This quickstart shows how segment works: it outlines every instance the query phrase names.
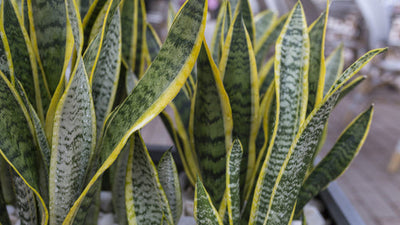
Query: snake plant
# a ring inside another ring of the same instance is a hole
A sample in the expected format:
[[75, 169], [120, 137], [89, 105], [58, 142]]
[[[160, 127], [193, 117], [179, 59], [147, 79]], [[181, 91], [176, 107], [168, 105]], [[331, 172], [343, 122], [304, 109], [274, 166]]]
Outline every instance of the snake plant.
[[356, 118], [345, 130], [328, 154], [316, 167], [312, 162], [323, 145], [326, 135], [329, 115], [340, 99], [366, 78], [362, 76], [352, 79], [357, 72], [375, 56], [386, 49], [378, 49], [372, 50], [361, 57], [343, 72], [343, 47], [339, 46], [325, 61], [325, 36], [329, 7], [311, 26], [307, 25], [302, 5], [299, 1], [289, 13], [280, 18], [270, 11], [263, 12], [253, 18], [248, 0], [224, 1], [220, 9], [210, 50], [204, 40], [197, 61], [197, 68], [192, 73], [184, 87], [171, 104], [174, 114], [175, 122], [164, 112], [162, 117], [179, 152], [188, 178], [195, 187], [195, 217], [198, 224], [291, 224], [292, 219], [302, 217], [302, 207], [331, 182], [343, 173], [360, 149], [368, 133], [373, 112], [372, 106]]
[[[176, 16], [162, 47], [153, 45], [159, 43], [150, 25], [146, 23], [146, 14], [143, 0], [110, 0], [106, 1], [74, 0], [3, 0], [0, 9], [0, 90], [0, 117], [1, 193], [11, 193], [12, 197], [0, 193], [0, 224], [11, 224], [5, 209], [5, 204], [15, 204], [22, 224], [97, 224], [102, 175], [115, 162], [111, 171], [114, 208], [119, 217], [119, 224], [175, 223], [181, 214], [180, 190], [175, 166], [170, 153], [166, 153], [156, 168], [150, 158], [139, 132], [141, 128], [161, 112], [178, 93], [194, 66], [204, 36], [207, 0], [188, 0]], [[158, 54], [152, 55], [155, 46]], [[13, 188], [9, 188], [10, 178]]]

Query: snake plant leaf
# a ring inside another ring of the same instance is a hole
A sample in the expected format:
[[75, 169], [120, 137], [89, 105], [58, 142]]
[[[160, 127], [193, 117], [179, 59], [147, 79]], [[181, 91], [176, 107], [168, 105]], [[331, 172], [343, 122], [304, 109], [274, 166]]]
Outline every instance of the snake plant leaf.
[[15, 86], [15, 79], [18, 79], [24, 86], [26, 90], [28, 99], [37, 109], [41, 108], [40, 98], [35, 97], [40, 95], [38, 88], [38, 75], [32, 47], [30, 43], [29, 37], [20, 18], [17, 7], [12, 1], [8, 0], [1, 3], [2, 10], [0, 18], [1, 18], [0, 32], [2, 33], [3, 38], [9, 40], [6, 49], [9, 48], [9, 52], [5, 53], [9, 57], [8, 61], [13, 63], [9, 64], [13, 69], [14, 74], [11, 74], [11, 81]]
[[168, 13], [167, 20], [167, 29], [169, 30], [173, 22], [176, 15], [176, 10], [175, 10], [173, 5], [172, 2], [169, 2], [168, 5], [168, 11], [167, 15]]
[[344, 53], [343, 44], [340, 44], [329, 56], [326, 61], [326, 72], [325, 77], [324, 96], [326, 95], [336, 80], [341, 74], [343, 72], [344, 62]]
[[325, 38], [328, 16], [329, 8], [329, 4], [327, 4], [327, 8], [309, 28], [310, 48], [310, 62], [308, 74], [309, 91], [308, 95], [307, 115], [313, 110], [313, 108], [321, 102], [323, 97], [323, 91], [325, 83], [325, 58], [324, 54]]
[[112, 174], [113, 179], [112, 186], [112, 203], [114, 211], [116, 215], [117, 223], [121, 225], [128, 225], [126, 210], [125, 197], [125, 185], [126, 173], [127, 173], [126, 169], [128, 165], [129, 151], [130, 147], [129, 142], [124, 148], [116, 161], [115, 166], [115, 171], [113, 175]]
[[214, 31], [211, 43], [211, 49], [213, 58], [216, 64], [217, 66], [219, 62], [222, 55], [222, 49], [224, 44], [224, 40], [226, 36], [227, 30], [229, 29], [230, 23], [231, 18], [230, 5], [228, 0], [224, 0], [226, 1], [223, 1], [220, 8], [215, 26], [216, 28]]
[[20, 220], [21, 220], [21, 224], [30, 224], [34, 225], [39, 224], [38, 221], [40, 220], [37, 215], [38, 215], [38, 210], [35, 198], [35, 194], [33, 192], [26, 184], [18, 175], [14, 173], [13, 177], [13, 181], [16, 198], [16, 207], [18, 211], [18, 215]]
[[288, 18], [277, 41], [275, 59], [275, 77], [276, 113], [273, 131], [267, 155], [263, 164], [256, 186], [250, 218], [250, 224], [263, 224], [268, 210], [268, 202], [273, 191], [274, 184], [278, 177], [281, 168], [287, 155], [292, 142], [295, 138], [297, 132], [305, 117], [308, 91], [307, 86], [307, 78], [309, 55], [309, 44], [307, 27], [303, 9], [300, 2], [295, 5]]
[[274, 43], [275, 43], [279, 36], [286, 22], [288, 15], [286, 14], [278, 19], [272, 24], [270, 29], [265, 32], [261, 38], [260, 36], [260, 40], [255, 43], [254, 46], [255, 56], [256, 54], [257, 67], [260, 71], [270, 49], [273, 44]]
[[254, 54], [249, 36], [247, 32], [240, 13], [239, 12], [234, 20], [229, 32], [225, 43], [224, 50], [220, 65], [221, 75], [223, 79], [224, 86], [229, 97], [230, 103], [232, 110], [232, 115], [233, 125], [232, 136], [241, 140], [243, 148], [243, 157], [241, 181], [243, 186], [251, 174], [255, 161], [255, 148], [254, 141], [256, 137], [258, 129], [258, 121], [259, 99], [258, 80]]
[[[84, 34], [83, 32], [84, 40], [83, 49], [86, 49], [91, 40], [90, 39], [90, 35], [92, 31], [92, 29], [96, 21], [96, 19], [101, 15], [99, 15], [102, 10], [104, 6], [108, 1], [106, 1], [94, 0], [87, 12], [85, 16], [81, 19], [83, 19], [82, 25], [83, 23], [83, 28]], [[83, 16], [82, 13], [81, 16]]]
[[167, 38], [154, 62], [151, 64], [146, 73], [124, 102], [119, 106], [106, 123], [106, 127], [99, 144], [99, 151], [102, 155], [99, 169], [91, 178], [84, 190], [67, 215], [67, 219], [72, 219], [80, 204], [88, 191], [105, 170], [110, 167], [117, 157], [130, 136], [161, 112], [177, 93], [179, 89], [189, 75], [193, 67], [201, 45], [201, 42], [205, 27], [206, 9], [207, 1], [190, 0], [185, 3], [172, 26]]
[[377, 49], [373, 49], [366, 53], [344, 71], [338, 78], [335, 82], [333, 86], [330, 88], [329, 93], [331, 93], [337, 89], [337, 87], [351, 79], [357, 72], [361, 70], [361, 68], [374, 58], [377, 55], [386, 51], [387, 51], [387, 48], [379, 48]]
[[241, 210], [240, 203], [241, 205], [240, 196], [240, 166], [242, 159], [243, 150], [240, 142], [237, 138], [233, 141], [232, 148], [228, 152], [226, 162], [226, 180], [227, 200], [227, 204], [229, 219], [229, 224], [233, 225], [236, 224], [240, 224], [240, 218]]
[[[247, 31], [251, 41], [251, 43], [255, 43], [255, 35], [256, 35], [254, 19], [253, 20], [253, 15], [249, 0], [240, 0], [240, 12]], [[232, 11], [232, 13], [236, 13], [238, 12]]]
[[[40, 62], [43, 67], [50, 92], [53, 94], [59, 82], [61, 75], [68, 65], [70, 55], [67, 55], [67, 39], [66, 41], [67, 33], [67, 13], [65, 0], [37, 0], [33, 1], [31, 0], [29, 13], [30, 18], [31, 34], [32, 42], [35, 50], [40, 58]], [[48, 34], [49, 30], [53, 31], [51, 35]]]
[[157, 168], [159, 180], [162, 187], [166, 195], [172, 215], [174, 224], [178, 224], [179, 219], [182, 213], [182, 202], [181, 187], [179, 181], [178, 172], [172, 155], [170, 149], [164, 153], [158, 164]]
[[[3, 39], [4, 38], [2, 34], [0, 37], [1, 38], [0, 45], [0, 72], [1, 70], [10, 81], [11, 79], [10, 69], [14, 69], [12, 67], [10, 68], [9, 62], [7, 58], [6, 52]], [[8, 43], [7, 44], [8, 46]]]
[[231, 139], [232, 133], [232, 114], [228, 96], [223, 86], [219, 71], [213, 60], [206, 44], [203, 42], [197, 62], [198, 77], [197, 86], [191, 112], [191, 124], [188, 132], [191, 134], [192, 146], [196, 151], [199, 161], [199, 167], [203, 183], [207, 190], [214, 205], [219, 206], [225, 191], [225, 182], [226, 153], [232, 143]]
[[229, 4], [231, 9], [230, 10], [232, 14], [231, 15], [232, 20], [235, 16], [236, 9], [239, 4], [240, 7], [239, 2], [240, 4], [240, 0], [229, 0], [230, 4]]
[[355, 89], [358, 85], [366, 79], [366, 76], [359, 76], [344, 86], [342, 91], [339, 97], [339, 98], [338, 102], [343, 98], [350, 92]]
[[277, 19], [277, 15], [272, 11], [268, 10], [264, 10], [266, 11], [261, 12], [255, 16], [254, 20], [255, 22], [255, 32], [256, 32], [255, 36], [256, 44], [259, 40], [260, 42], [261, 37], [272, 28], [274, 24]]
[[0, 186], [2, 190], [2, 192], [1, 193], [4, 198], [4, 200], [6, 204], [10, 204], [12, 205], [15, 201], [15, 194], [12, 186], [12, 182], [10, 182], [12, 179], [12, 175], [11, 177], [12, 170], [10, 166], [7, 162], [3, 157], [0, 157], [0, 171], [2, 171], [0, 174]]
[[33, 126], [32, 122], [21, 98], [3, 73], [0, 72], [0, 92], [3, 100], [1, 101], [0, 112], [3, 118], [8, 118], [0, 123], [0, 129], [5, 132], [0, 132], [0, 153], [2, 156], [16, 173], [33, 192], [38, 198], [41, 206], [44, 210], [41, 220], [47, 221], [48, 214], [46, 206], [44, 201], [40, 194], [39, 175], [38, 169], [40, 164], [37, 157], [34, 141], [32, 134]]
[[223, 225], [223, 223], [207, 192], [199, 178], [198, 177], [196, 184], [195, 190], [194, 209], [194, 215], [196, 222], [197, 225], [207, 225], [211, 224], [216, 225]]
[[100, 133], [106, 117], [110, 113], [113, 106], [115, 96], [118, 82], [121, 62], [119, 57], [121, 53], [121, 39], [120, 14], [118, 9], [114, 12], [109, 12], [105, 19], [103, 28], [101, 33], [98, 34], [99, 38], [96, 37], [94, 41], [89, 46], [86, 52], [85, 56], [93, 56], [92, 51], [96, 52], [95, 58], [87, 57], [89, 62], [85, 62], [85, 66], [88, 65], [87, 71], [91, 83], [93, 100], [95, 108], [97, 128], [97, 132]]
[[[11, 222], [8, 215], [7, 211], [6, 204], [5, 200], [3, 196], [3, 193], [1, 185], [0, 186], [0, 212], [6, 212], [0, 214], [0, 224], [3, 225], [11, 225]], [[2, 172], [3, 174], [3, 171]]]
[[147, 23], [146, 28], [146, 42], [147, 48], [150, 58], [150, 62], [152, 62], [155, 58], [159, 52], [161, 47], [161, 42], [157, 34], [151, 24]]
[[90, 7], [92, 2], [91, 0], [80, 0], [79, 3], [79, 12], [82, 19], [83, 19], [89, 10]]
[[266, 92], [270, 86], [274, 81], [274, 57], [271, 57], [268, 61], [259, 71], [259, 86], [260, 96], [263, 96]]
[[95, 116], [93, 103], [90, 91], [89, 81], [87, 77], [82, 58], [79, 58], [78, 64], [75, 69], [63, 95], [58, 105], [55, 116], [50, 166], [49, 184], [50, 206], [50, 221], [55, 224], [62, 224], [69, 210], [75, 201], [79, 196], [84, 186], [84, 182], [90, 160], [93, 156], [96, 137]]
[[157, 171], [153, 163], [142, 139], [138, 132], [133, 135], [133, 147], [130, 152], [126, 177], [125, 196], [128, 220], [129, 224], [161, 224], [164, 214], [169, 224], [173, 224], [173, 220], [166, 196], [162, 188], [159, 180]]
[[305, 180], [301, 188], [296, 206], [296, 214], [298, 214], [307, 202], [322, 190], [327, 187], [329, 183], [339, 177], [346, 170], [353, 159], [355, 158], [364, 142], [369, 131], [373, 113], [373, 105], [369, 109], [362, 113], [346, 128], [330, 151], [325, 157], [313, 170]]

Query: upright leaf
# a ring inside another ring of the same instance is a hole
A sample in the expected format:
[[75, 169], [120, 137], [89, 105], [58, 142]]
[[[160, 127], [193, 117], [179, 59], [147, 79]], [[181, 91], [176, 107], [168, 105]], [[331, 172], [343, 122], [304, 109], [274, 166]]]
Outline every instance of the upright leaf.
[[[153, 163], [141, 137], [139, 133], [135, 133], [132, 138], [133, 142], [129, 158], [126, 178], [125, 193], [125, 199], [126, 203], [128, 220], [129, 224], [161, 224], [164, 215], [166, 215], [167, 221], [171, 224], [173, 224], [171, 213], [169, 208], [167, 199], [159, 181], [157, 171]], [[166, 213], [165, 208], [166, 206], [168, 208]]]
[[325, 12], [321, 14], [319, 18], [311, 25], [309, 29], [310, 45], [310, 62], [308, 74], [309, 86], [309, 93], [307, 111], [308, 115], [313, 109], [313, 108], [321, 102], [323, 97], [323, 91], [325, 83], [325, 58], [324, 54], [325, 36], [328, 16], [329, 8], [329, 4], [327, 4], [327, 8]]
[[364, 142], [369, 131], [373, 113], [373, 107], [370, 108], [358, 116], [345, 130], [332, 148], [323, 160], [317, 165], [306, 179], [300, 190], [298, 200], [296, 204], [296, 214], [298, 214], [307, 202], [321, 191], [328, 186], [329, 183], [339, 177], [348, 167], [359, 151]]
[[91, 96], [89, 82], [86, 73], [82, 58], [80, 58], [74, 72], [58, 105], [55, 116], [50, 167], [49, 185], [50, 195], [50, 220], [52, 224], [62, 224], [68, 212], [75, 201], [79, 196], [84, 186], [85, 178], [90, 160], [93, 154], [96, 137], [96, 132], [94, 110], [93, 102]]
[[18, 211], [18, 215], [21, 222], [21, 224], [30, 224], [34, 225], [39, 224], [38, 211], [34, 193], [18, 175], [14, 173], [13, 177], [13, 181], [16, 198], [16, 207]]
[[343, 44], [341, 44], [331, 53], [327, 59], [326, 64], [325, 84], [323, 93], [324, 95], [325, 96], [336, 80], [341, 74], [343, 72], [344, 62], [344, 53]]
[[99, 169], [94, 174], [78, 199], [74, 204], [66, 218], [71, 220], [86, 194], [103, 172], [113, 163], [128, 139], [133, 133], [142, 127], [157, 115], [177, 93], [179, 89], [183, 84], [193, 67], [194, 63], [199, 51], [203, 33], [204, 33], [207, 1], [189, 0], [182, 8], [171, 28], [166, 40], [162, 47], [158, 56], [148, 69], [146, 73], [124, 102], [113, 112], [106, 122], [106, 127], [99, 144], [99, 151], [102, 155]]
[[149, 64], [153, 61], [159, 52], [161, 47], [161, 42], [157, 34], [152, 26], [148, 23], [146, 26], [146, 40], [147, 50], [149, 54], [150, 58], [150, 62]]
[[268, 210], [268, 203], [272, 193], [276, 179], [287, 155], [292, 142], [295, 138], [297, 132], [305, 117], [308, 91], [307, 86], [307, 78], [309, 54], [309, 44], [307, 27], [303, 10], [301, 3], [297, 3], [290, 14], [277, 41], [275, 57], [275, 77], [276, 113], [273, 131], [269, 146], [268, 152], [262, 167], [257, 183], [252, 206], [250, 220], [250, 224], [263, 224]]
[[237, 139], [235, 139], [230, 150], [229, 151], [227, 156], [226, 169], [226, 178], [227, 204], [229, 219], [229, 224], [232, 225], [240, 224], [241, 205], [240, 196], [240, 166], [242, 159], [243, 150], [240, 141]]
[[191, 121], [190, 132], [192, 136], [192, 147], [195, 148], [199, 161], [199, 167], [204, 185], [209, 193], [214, 205], [219, 206], [225, 191], [225, 183], [226, 153], [231, 144], [232, 124], [232, 114], [228, 97], [223, 86], [221, 78], [218, 70], [204, 41], [197, 61], [198, 75], [197, 86], [191, 112]]
[[[58, 84], [64, 70], [66, 70], [70, 57], [67, 53], [68, 51], [66, 46], [67, 30], [67, 17], [65, 0], [28, 0], [29, 8], [29, 12], [32, 42], [37, 56], [40, 60], [40, 63], [43, 67], [51, 95], [53, 94]], [[51, 36], [47, 33], [51, 30]]]
[[254, 19], [255, 23], [255, 32], [256, 32], [255, 36], [256, 40], [255, 38], [256, 44], [259, 40], [260, 41], [261, 37], [272, 28], [277, 18], [276, 14], [274, 12], [269, 10], [266, 10], [262, 12], [258, 13]]
[[223, 225], [222, 221], [209, 196], [201, 181], [198, 178], [196, 185], [195, 191], [194, 210], [194, 215], [197, 225], [207, 225], [211, 224], [216, 225]]
[[257, 119], [259, 107], [259, 96], [257, 72], [254, 55], [251, 42], [240, 14], [238, 14], [229, 31], [225, 45], [223, 54], [220, 65], [221, 75], [223, 79], [224, 86], [229, 97], [232, 113], [233, 127], [232, 136], [241, 140], [243, 147], [243, 162], [241, 165], [241, 181], [243, 186], [249, 177], [255, 162], [255, 140], [258, 128], [257, 124]]
[[224, 44], [225, 34], [226, 25], [228, 25], [228, 29], [230, 22], [231, 18], [230, 11], [229, 2], [230, 1], [227, 0], [223, 1], [220, 8], [215, 26], [216, 28], [214, 31], [211, 43], [211, 50], [213, 58], [217, 66], [219, 62], [221, 57], [223, 45]]
[[[240, 12], [242, 15], [243, 21], [245, 25], [247, 31], [251, 41], [251, 43], [255, 43], [255, 35], [256, 35], [254, 19], [253, 20], [253, 15], [249, 0], [240, 0]], [[232, 13], [236, 13], [238, 12], [232, 11]]]
[[182, 202], [181, 187], [179, 181], [178, 172], [172, 155], [169, 149], [161, 158], [157, 167], [158, 175], [160, 183], [166, 195], [168, 202], [172, 215], [174, 224], [178, 224], [180, 218], [182, 213]]

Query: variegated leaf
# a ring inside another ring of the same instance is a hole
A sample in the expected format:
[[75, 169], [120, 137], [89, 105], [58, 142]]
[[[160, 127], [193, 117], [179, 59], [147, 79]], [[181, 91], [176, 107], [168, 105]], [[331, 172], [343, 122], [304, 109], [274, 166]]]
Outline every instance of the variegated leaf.
[[[247, 31], [251, 41], [251, 43], [255, 43], [255, 36], [256, 32], [255, 29], [255, 25], [253, 17], [253, 15], [249, 0], [241, 0], [239, 1], [240, 5], [240, 12]], [[232, 13], [237, 13], [239, 12], [232, 11]]]
[[348, 83], [344, 86], [340, 96], [338, 102], [343, 98], [350, 92], [355, 89], [358, 85], [366, 79], [366, 76], [360, 76], [356, 78], [355, 79]]
[[287, 16], [288, 15], [285, 15], [281, 17], [276, 21], [274, 23], [268, 31], [263, 34], [259, 41], [255, 43], [254, 51], [255, 51], [257, 66], [258, 70], [261, 71], [262, 66], [266, 58], [271, 46], [275, 43], [279, 36], [286, 22]]
[[159, 180], [162, 187], [166, 195], [168, 202], [172, 215], [174, 224], [178, 224], [180, 218], [182, 213], [182, 200], [181, 187], [179, 181], [178, 172], [172, 155], [169, 149], [162, 157], [159, 162], [157, 168]]
[[307, 115], [313, 110], [315, 106], [319, 104], [322, 100], [323, 96], [323, 91], [325, 83], [325, 58], [324, 54], [325, 38], [326, 29], [329, 9], [329, 4], [327, 4], [327, 8], [325, 12], [321, 14], [319, 18], [311, 25], [309, 29], [310, 47], [310, 63], [308, 73], [309, 92], [308, 95]]
[[224, 194], [225, 188], [225, 183], [226, 153], [231, 144], [232, 124], [232, 114], [227, 94], [224, 89], [218, 69], [213, 60], [206, 44], [203, 41], [203, 44], [197, 62], [198, 77], [197, 86], [191, 112], [191, 125], [189, 131], [191, 135], [192, 146], [195, 150], [199, 161], [199, 167], [204, 186], [207, 190], [214, 205], [219, 206]]
[[36, 197], [34, 193], [26, 184], [23, 179], [21, 179], [15, 172], [13, 175], [13, 179], [12, 181], [14, 185], [14, 189], [16, 197], [16, 207], [21, 224], [27, 224], [38, 225], [40, 220], [40, 218], [38, 218], [38, 210], [35, 198]]
[[50, 206], [50, 220], [52, 224], [62, 224], [69, 210], [84, 188], [85, 178], [90, 160], [93, 156], [96, 137], [96, 133], [94, 109], [89, 83], [86, 73], [82, 58], [79, 58], [76, 66], [69, 83], [66, 88], [65, 92], [61, 98], [56, 111], [53, 131], [52, 148], [50, 166], [49, 184]]
[[[0, 43], [0, 72], [1, 70], [10, 81], [11, 79], [10, 69], [13, 67], [10, 67], [9, 60], [8, 62], [5, 46], [4, 41], [8, 41], [6, 40], [4, 35], [0, 35], [1, 40]], [[8, 46], [8, 43], [5, 45]]]
[[298, 214], [307, 202], [321, 191], [328, 186], [329, 183], [339, 177], [348, 167], [359, 151], [364, 142], [369, 131], [373, 113], [373, 107], [370, 108], [358, 116], [345, 130], [330, 151], [324, 158], [313, 170], [305, 180], [301, 188], [296, 205], [296, 214]]
[[228, 30], [230, 25], [231, 15], [230, 9], [229, 2], [230, 1], [227, 0], [223, 1], [220, 8], [215, 26], [216, 28], [214, 31], [211, 44], [211, 49], [213, 58], [216, 64], [217, 65], [218, 65], [222, 54], [222, 50], [226, 33], [225, 30]]
[[148, 23], [146, 26], [146, 40], [147, 50], [149, 54], [150, 58], [150, 62], [152, 62], [155, 58], [159, 52], [161, 47], [161, 42], [157, 34], [152, 26]]
[[324, 96], [326, 95], [336, 80], [341, 74], [343, 72], [344, 62], [344, 57], [343, 44], [341, 44], [330, 54], [326, 61], [326, 72], [325, 77]]
[[83, 32], [84, 40], [83, 49], [86, 49], [88, 45], [92, 40], [90, 40], [90, 35], [95, 24], [97, 18], [99, 17], [102, 10], [108, 1], [103, 1], [95, 0], [90, 6], [90, 7], [87, 13], [84, 17], [84, 19], [82, 16], [83, 23], [82, 21], [83, 26], [84, 30], [83, 28], [84, 34]]
[[272, 11], [268, 10], [264, 10], [266, 11], [261, 12], [255, 16], [254, 20], [255, 22], [255, 30], [256, 34], [255, 35], [255, 43], [258, 43], [265, 33], [269, 32], [269, 31], [273, 26], [277, 18], [276, 14]]
[[128, 142], [117, 159], [115, 165], [114, 173], [112, 175], [113, 178], [112, 183], [112, 203], [114, 211], [116, 215], [116, 222], [120, 225], [128, 225], [126, 210], [125, 197], [125, 183], [128, 164], [129, 152], [130, 147]]
[[223, 225], [223, 223], [209, 196], [200, 179], [197, 179], [196, 187], [195, 189], [194, 210], [194, 215], [196, 222], [197, 225], [211, 225], [209, 224], [218, 225]]
[[240, 13], [239, 12], [231, 27], [226, 40], [223, 54], [220, 65], [221, 75], [223, 79], [224, 86], [229, 97], [232, 113], [233, 127], [232, 136], [241, 140], [243, 148], [243, 162], [241, 165], [241, 183], [242, 187], [250, 177], [255, 161], [255, 140], [258, 129], [258, 124], [259, 96], [257, 72], [254, 55], [250, 38], [246, 30]]
[[240, 141], [237, 139], [235, 139], [230, 150], [228, 152], [226, 162], [226, 180], [227, 200], [227, 204], [229, 219], [229, 224], [232, 225], [240, 224], [241, 204], [240, 195], [241, 197], [240, 190], [240, 165], [242, 161], [242, 157], [243, 151]]
[[2, 191], [1, 193], [4, 198], [6, 204], [13, 204], [15, 201], [15, 196], [12, 185], [12, 182], [10, 182], [12, 179], [11, 174], [13, 171], [11, 167], [6, 160], [2, 157], [0, 157], [0, 172], [1, 170], [0, 177], [0, 184]]
[[92, 2], [94, 1], [91, 0], [79, 0], [79, 10], [81, 18], [83, 19], [88, 11], [90, 7]]
[[43, 113], [39, 89], [38, 76], [36, 64], [31, 44], [27, 33], [21, 20], [16, 4], [10, 0], [6, 0], [1, 3], [2, 10], [0, 18], [1, 23], [0, 26], [0, 32], [4, 43], [6, 38], [9, 46], [4, 46], [6, 50], [6, 54], [8, 58], [10, 68], [11, 76], [10, 82], [15, 86], [15, 79], [18, 79], [24, 86], [29, 100], [34, 107], [41, 113], [43, 119]]
[[99, 151], [102, 155], [98, 170], [93, 174], [84, 190], [67, 215], [67, 219], [72, 219], [86, 194], [96, 181], [102, 174], [113, 163], [128, 139], [133, 133], [142, 127], [163, 110], [168, 103], [177, 93], [192, 70], [196, 58], [200, 49], [201, 42], [205, 27], [206, 9], [206, 1], [196, 0], [189, 0], [182, 8], [171, 28], [166, 40], [154, 62], [151, 64], [146, 73], [124, 102], [113, 112], [106, 122], [106, 127], [99, 144]]
[[268, 203], [272, 195], [275, 182], [278, 178], [280, 169], [283, 164], [292, 143], [300, 126], [304, 120], [306, 111], [308, 90], [307, 89], [307, 78], [309, 54], [309, 44], [307, 27], [303, 10], [301, 3], [297, 3], [291, 12], [283, 28], [280, 36], [277, 40], [275, 58], [275, 80], [276, 102], [276, 113], [273, 131], [268, 150], [257, 182], [251, 211], [250, 224], [263, 224], [269, 207]]
[[133, 143], [131, 143], [133, 146], [130, 151], [126, 177], [125, 194], [125, 199], [126, 203], [128, 220], [129, 224], [160, 224], [164, 215], [166, 215], [167, 221], [173, 225], [173, 221], [167, 198], [161, 186], [156, 169], [153, 163], [142, 139], [139, 133], [135, 133], [132, 138]]
[[[65, 0], [37, 0], [28, 2], [32, 5], [31, 6], [29, 14], [33, 17], [30, 19], [31, 27], [31, 35], [32, 41], [37, 57], [40, 57], [40, 63], [44, 70], [50, 92], [53, 94], [58, 84], [64, 70], [66, 70], [70, 56], [66, 53], [68, 52], [66, 44], [67, 32], [67, 13]], [[49, 30], [52, 30], [52, 35], [48, 35]]]

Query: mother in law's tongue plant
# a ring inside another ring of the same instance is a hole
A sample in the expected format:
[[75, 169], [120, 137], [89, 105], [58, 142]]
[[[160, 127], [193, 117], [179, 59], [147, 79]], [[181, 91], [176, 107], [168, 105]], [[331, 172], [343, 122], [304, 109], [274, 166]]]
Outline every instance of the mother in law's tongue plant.
[[[113, 206], [119, 224], [175, 224], [179, 218], [181, 211], [180, 190], [176, 168], [169, 150], [155, 168], [138, 130], [160, 113], [181, 89], [194, 66], [204, 36], [207, 0], [188, 0], [178, 13], [161, 48], [155, 32], [147, 22], [144, 0], [117, 0], [99, 1], [79, 0], [2, 0], [0, 11], [0, 151], [1, 166], [0, 211], [0, 225], [11, 225], [6, 208], [6, 203], [16, 206], [21, 224], [97, 224], [102, 175], [117, 159], [110, 172], [113, 196]], [[71, 68], [71, 74], [66, 73], [67, 68]]]
[[[302, 210], [305, 204], [345, 171], [360, 149], [368, 133], [373, 113], [373, 105], [352, 121], [329, 152], [318, 165], [314, 166], [313, 162], [323, 145], [325, 140], [329, 116], [332, 110], [345, 95], [365, 79], [363, 76], [352, 79], [361, 68], [385, 49], [375, 49], [365, 54], [343, 72], [343, 46], [339, 46], [325, 61], [324, 45], [329, 6], [327, 1], [327, 10], [308, 28], [302, 5], [299, 1], [288, 14], [278, 19], [275, 14], [269, 11], [262, 12], [253, 19], [251, 8], [247, 0], [224, 1], [220, 9], [210, 50], [204, 41], [197, 62], [197, 70], [193, 72], [185, 86], [171, 104], [175, 118], [175, 125], [166, 113], [161, 114], [179, 152], [188, 178], [196, 188], [195, 193], [194, 213], [197, 224], [291, 224], [293, 219], [304, 217]], [[276, 42], [274, 56], [268, 59], [271, 45]]]

